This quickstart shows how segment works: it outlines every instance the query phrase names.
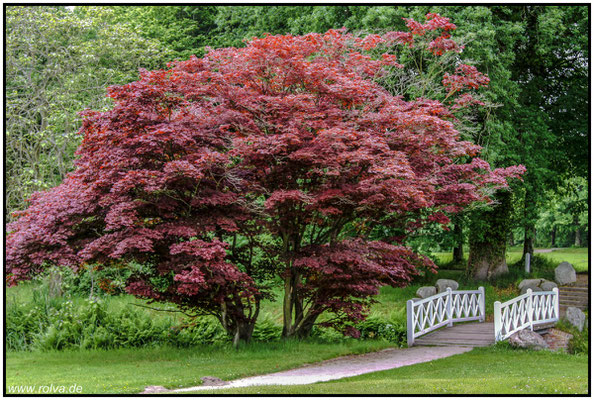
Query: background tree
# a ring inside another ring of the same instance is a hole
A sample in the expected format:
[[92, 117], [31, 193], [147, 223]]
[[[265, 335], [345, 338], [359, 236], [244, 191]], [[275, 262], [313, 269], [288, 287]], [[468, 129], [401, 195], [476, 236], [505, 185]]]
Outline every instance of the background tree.
[[218, 7], [214, 6], [112, 6], [115, 21], [130, 26], [141, 36], [160, 43], [162, 47], [167, 49], [171, 56], [169, 60], [175, 59], [186, 60], [192, 55], [203, 56], [205, 52], [204, 46], [220, 47], [213, 32], [217, 27], [216, 19], [219, 14]]
[[[533, 253], [535, 229], [539, 209], [546, 200], [543, 195], [549, 189], [557, 187], [568, 174], [585, 175], [588, 156], [584, 146], [588, 130], [587, 121], [580, 115], [587, 115], [590, 109], [587, 92], [589, 51], [585, 39], [588, 29], [587, 9], [583, 7], [563, 7], [526, 6], [515, 9], [510, 18], [523, 21], [524, 29], [516, 60], [512, 68], [513, 79], [521, 83], [520, 107], [513, 120], [519, 134], [519, 146], [513, 149], [521, 158], [529, 171], [526, 177], [524, 204], [524, 253]], [[561, 43], [558, 39], [559, 35], [565, 38]], [[574, 145], [581, 142], [580, 149]]]
[[51, 187], [59, 183], [72, 168], [74, 151], [80, 142], [76, 134], [80, 126], [80, 117], [76, 114], [87, 106], [99, 109], [110, 106], [111, 102], [104, 95], [105, 85], [127, 82], [135, 78], [139, 67], [157, 67], [161, 51], [155, 42], [144, 39], [133, 32], [128, 26], [113, 23], [110, 9], [99, 7], [77, 7], [76, 12], [68, 11], [65, 7], [37, 6], [6, 6], [6, 136], [6, 210], [10, 220], [10, 212], [24, 207], [24, 202], [34, 191]]
[[589, 231], [588, 218], [588, 181], [583, 178], [570, 178], [564, 182], [557, 190], [549, 192], [545, 203], [546, 211], [542, 212], [536, 225], [539, 236], [536, 237], [542, 245], [554, 247], [583, 246]]

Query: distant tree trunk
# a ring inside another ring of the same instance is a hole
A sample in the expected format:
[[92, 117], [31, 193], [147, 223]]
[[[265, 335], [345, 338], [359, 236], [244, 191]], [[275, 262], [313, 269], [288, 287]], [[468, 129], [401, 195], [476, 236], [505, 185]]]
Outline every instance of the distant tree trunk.
[[575, 239], [574, 243], [576, 247], [581, 247], [582, 243], [581, 245], [580, 227], [578, 217], [576, 217], [578, 216], [574, 217], [575, 233]]
[[537, 201], [534, 189], [534, 185], [527, 184], [526, 187], [524, 202], [524, 245], [522, 258], [525, 258], [526, 253], [534, 254], [534, 243], [536, 234], [535, 223], [538, 217], [536, 205]]
[[454, 263], [458, 263], [462, 262], [464, 257], [463, 248], [464, 241], [462, 225], [459, 219], [457, 217], [454, 226], [454, 234], [456, 243], [453, 249], [453, 259]]
[[469, 256], [467, 267], [467, 274], [472, 278], [478, 280], [484, 280], [491, 279], [508, 272], [508, 268], [505, 257], [507, 241], [509, 230], [509, 220], [511, 213], [511, 193], [508, 191], [499, 191], [495, 197], [498, 202], [491, 210], [483, 212], [475, 217], [471, 227], [471, 232], [469, 236], [469, 243], [470, 247]]
[[551, 247], [553, 247], [554, 249], [556, 241], [557, 227], [558, 226], [554, 225], [552, 230], [551, 233]]
[[525, 228], [524, 246], [523, 251], [523, 258], [528, 253], [532, 255], [534, 252], [534, 239], [536, 235], [536, 230], [534, 226], [535, 225], [526, 225]]

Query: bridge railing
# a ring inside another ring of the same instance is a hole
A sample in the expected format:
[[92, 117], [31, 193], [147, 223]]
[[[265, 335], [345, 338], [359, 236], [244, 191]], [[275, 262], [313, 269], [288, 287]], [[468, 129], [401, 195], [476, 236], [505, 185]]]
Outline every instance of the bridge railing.
[[559, 318], [559, 293], [556, 287], [552, 291], [534, 292], [529, 288], [525, 294], [503, 303], [496, 301], [494, 304], [494, 320], [495, 340], [500, 341], [505, 340], [514, 333], [529, 327], [532, 331], [534, 325], [544, 323], [557, 321]]
[[485, 295], [483, 286], [475, 290], [457, 290], [453, 291], [449, 287], [446, 291], [424, 299], [407, 301], [407, 341], [409, 346], [412, 346], [416, 338], [446, 325], [451, 327], [454, 322], [470, 321], [475, 320], [484, 321], [485, 317]]

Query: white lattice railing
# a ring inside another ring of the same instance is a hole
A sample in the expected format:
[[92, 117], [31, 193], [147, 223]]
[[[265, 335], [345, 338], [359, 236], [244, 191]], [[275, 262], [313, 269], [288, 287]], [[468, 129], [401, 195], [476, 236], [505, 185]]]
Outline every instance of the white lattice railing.
[[494, 318], [495, 340], [498, 341], [504, 340], [516, 332], [528, 328], [532, 330], [534, 325], [544, 323], [557, 321], [559, 318], [559, 296], [557, 287], [551, 291], [541, 292], [533, 292], [529, 288], [526, 294], [517, 297], [504, 303], [494, 302]]
[[415, 338], [446, 325], [451, 326], [455, 322], [478, 320], [482, 322], [485, 317], [485, 296], [483, 287], [479, 287], [478, 290], [460, 290], [452, 291], [449, 287], [446, 291], [424, 299], [414, 301], [408, 299], [407, 306], [407, 337], [408, 345], [412, 346]]

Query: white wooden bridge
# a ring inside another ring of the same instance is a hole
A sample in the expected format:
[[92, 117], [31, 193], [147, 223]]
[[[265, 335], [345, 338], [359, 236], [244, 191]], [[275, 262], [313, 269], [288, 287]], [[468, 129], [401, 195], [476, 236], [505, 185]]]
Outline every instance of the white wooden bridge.
[[559, 292], [556, 287], [551, 291], [533, 292], [529, 288], [527, 293], [503, 303], [498, 301], [494, 303], [494, 322], [485, 322], [485, 294], [483, 286], [475, 290], [448, 290], [425, 299], [407, 301], [407, 337], [409, 346], [418, 345], [451, 345], [488, 346], [498, 341], [505, 340], [515, 332], [528, 328], [533, 329], [544, 324], [555, 322], [559, 319]]

